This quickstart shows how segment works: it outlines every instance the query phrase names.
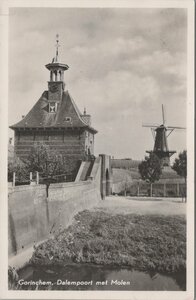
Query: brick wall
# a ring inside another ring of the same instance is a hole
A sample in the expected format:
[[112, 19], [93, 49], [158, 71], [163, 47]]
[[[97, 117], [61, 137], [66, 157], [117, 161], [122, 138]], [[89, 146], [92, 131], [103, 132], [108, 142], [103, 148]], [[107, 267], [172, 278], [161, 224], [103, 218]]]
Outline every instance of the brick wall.
[[42, 142], [50, 146], [51, 150], [55, 151], [61, 154], [66, 157], [67, 165], [66, 163], [68, 169], [67, 172], [68, 173], [76, 172], [78, 167], [78, 161], [85, 158], [86, 136], [86, 131], [73, 130], [71, 129], [66, 131], [62, 130], [49, 131], [39, 130], [35, 131], [25, 130], [15, 131], [15, 149], [16, 155], [22, 159], [27, 159], [33, 146], [37, 142]]

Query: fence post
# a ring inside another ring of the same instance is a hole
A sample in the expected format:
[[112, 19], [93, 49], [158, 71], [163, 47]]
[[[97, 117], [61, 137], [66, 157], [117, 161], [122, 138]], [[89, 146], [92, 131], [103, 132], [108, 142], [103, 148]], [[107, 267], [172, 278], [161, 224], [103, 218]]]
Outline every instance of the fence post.
[[150, 183], [150, 197], [153, 197], [153, 183]]
[[140, 186], [138, 181], [137, 194], [138, 198], [139, 197], [140, 191]]
[[179, 197], [179, 183], [177, 183], [177, 197]]
[[163, 184], [164, 193], [164, 197], [166, 197], [166, 183]]
[[36, 184], [39, 184], [39, 173], [40, 172], [36, 171]]
[[12, 186], [15, 186], [15, 179], [16, 175], [15, 177], [15, 172], [13, 172], [13, 179]]
[[30, 172], [30, 185], [32, 181], [32, 172]]

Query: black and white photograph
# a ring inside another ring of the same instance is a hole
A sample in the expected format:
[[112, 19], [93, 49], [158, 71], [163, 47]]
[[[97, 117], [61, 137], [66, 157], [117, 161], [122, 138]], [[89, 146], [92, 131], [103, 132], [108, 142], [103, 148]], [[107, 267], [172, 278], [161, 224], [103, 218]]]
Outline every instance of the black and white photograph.
[[[2, 132], [6, 157], [2, 159], [6, 168], [4, 172], [7, 189], [3, 194], [3, 223], [5, 243], [4, 280], [6, 287], [3, 294], [5, 298], [34, 299], [193, 299], [194, 265], [193, 253], [194, 237], [194, 155], [193, 132], [194, 128], [193, 67], [194, 63], [193, 50], [193, 9], [193, 1], [170, 1], [141, 1], [139, 5], [131, 1], [72, 1], [21, 2], [3, 6], [7, 22], [7, 62], [4, 67], [7, 71], [7, 99], [1, 99], [1, 116], [6, 113], [3, 109], [3, 100], [7, 103], [7, 117]], [[3, 63], [3, 49], [0, 56]]]

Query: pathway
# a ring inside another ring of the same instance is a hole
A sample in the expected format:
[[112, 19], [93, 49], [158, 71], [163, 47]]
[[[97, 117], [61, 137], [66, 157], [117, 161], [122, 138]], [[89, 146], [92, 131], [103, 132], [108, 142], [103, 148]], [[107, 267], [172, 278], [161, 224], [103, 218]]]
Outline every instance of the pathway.
[[102, 210], [109, 213], [116, 214], [130, 214], [130, 213], [146, 215], [147, 214], [152, 214], [175, 215], [186, 215], [186, 203], [182, 203], [180, 198], [148, 198], [132, 197], [112, 196], [108, 196], [105, 200], [101, 201], [94, 207], [90, 210]]

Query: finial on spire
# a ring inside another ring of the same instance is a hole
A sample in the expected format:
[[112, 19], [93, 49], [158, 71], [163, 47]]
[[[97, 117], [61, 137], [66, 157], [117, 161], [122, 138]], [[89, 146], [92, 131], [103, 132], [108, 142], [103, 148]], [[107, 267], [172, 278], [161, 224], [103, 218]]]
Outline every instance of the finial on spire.
[[59, 42], [59, 34], [56, 34], [56, 46], [55, 44], [56, 48], [56, 51], [55, 62], [58, 62], [58, 48], [60, 47]]

